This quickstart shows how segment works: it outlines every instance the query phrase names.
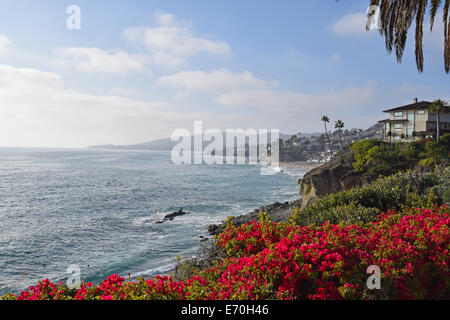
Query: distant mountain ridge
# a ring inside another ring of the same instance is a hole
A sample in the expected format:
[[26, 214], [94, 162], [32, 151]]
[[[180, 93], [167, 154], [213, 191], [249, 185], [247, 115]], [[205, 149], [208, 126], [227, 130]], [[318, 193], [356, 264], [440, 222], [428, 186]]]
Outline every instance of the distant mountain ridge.
[[[90, 149], [115, 150], [140, 150], [163, 151], [171, 151], [175, 145], [179, 144], [179, 141], [173, 141], [169, 138], [165, 138], [143, 143], [131, 145], [116, 145], [112, 144], [106, 145], [95, 145], [87, 147]], [[280, 134], [280, 139], [285, 140], [295, 135]], [[311, 134], [299, 134], [303, 137], [318, 136], [321, 134], [319, 133], [313, 133]], [[204, 145], [211, 143], [207, 141], [208, 142], [204, 142]]]
[[143, 150], [166, 151], [170, 151], [179, 142], [175, 141], [175, 142], [168, 138], [164, 139], [160, 139], [148, 142], [138, 144], [130, 145], [116, 145], [112, 144], [108, 145], [96, 145], [90, 146], [87, 148], [91, 149], [114, 150]]

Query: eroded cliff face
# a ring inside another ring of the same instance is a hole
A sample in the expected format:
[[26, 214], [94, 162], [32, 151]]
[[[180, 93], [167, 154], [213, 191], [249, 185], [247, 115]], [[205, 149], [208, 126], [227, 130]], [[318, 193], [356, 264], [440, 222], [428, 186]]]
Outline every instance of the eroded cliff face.
[[328, 194], [350, 189], [356, 186], [360, 186], [369, 183], [358, 172], [354, 171], [352, 164], [354, 160], [354, 156], [352, 151], [348, 151], [347, 153], [336, 156], [323, 165], [308, 172], [303, 178], [299, 180], [299, 188], [302, 199], [303, 206], [306, 206], [310, 204], [318, 197]]

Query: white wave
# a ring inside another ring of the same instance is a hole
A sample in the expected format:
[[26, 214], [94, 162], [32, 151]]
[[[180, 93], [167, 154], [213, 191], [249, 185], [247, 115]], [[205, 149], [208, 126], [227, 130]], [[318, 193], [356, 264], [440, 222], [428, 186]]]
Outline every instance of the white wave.
[[135, 279], [136, 278], [142, 277], [147, 278], [153, 277], [157, 275], [162, 275], [174, 270], [176, 265], [175, 263], [171, 263], [169, 264], [168, 264], [153, 268], [147, 270], [141, 271], [131, 274], [131, 278]]
[[157, 212], [148, 216], [134, 218], [131, 223], [135, 226], [140, 226], [150, 224], [152, 224], [163, 219], [167, 214], [172, 213], [170, 212], [161, 212], [157, 211]]

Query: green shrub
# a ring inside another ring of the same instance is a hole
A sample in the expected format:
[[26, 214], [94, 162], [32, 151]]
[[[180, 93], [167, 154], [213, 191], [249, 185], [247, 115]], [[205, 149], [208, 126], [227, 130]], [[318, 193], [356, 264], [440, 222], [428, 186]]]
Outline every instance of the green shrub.
[[421, 152], [421, 157], [434, 160], [433, 161], [434, 165], [436, 165], [440, 163], [447, 158], [448, 158], [448, 153], [449, 151], [446, 145], [434, 141], [430, 141], [425, 144], [425, 150], [422, 154]]
[[311, 205], [294, 211], [291, 220], [298, 225], [314, 225], [319, 226], [328, 221], [335, 224], [340, 223], [346, 224], [359, 223], [365, 223], [374, 220], [380, 211], [384, 212], [390, 210], [400, 210], [410, 207], [425, 207], [427, 203], [427, 199], [429, 188], [437, 184], [439, 173], [435, 172], [422, 174], [417, 172], [408, 171], [379, 179], [368, 185], [337, 193], [327, 195], [318, 199]]
[[449, 151], [450, 149], [450, 133], [446, 134], [440, 137], [440, 140], [441, 144], [445, 145]]
[[[443, 169], [437, 169], [436, 172], [436, 183], [434, 186], [434, 202], [440, 204], [450, 204], [450, 167], [447, 167]], [[431, 191], [426, 190], [429, 192]]]
[[385, 176], [409, 169], [413, 169], [418, 164], [423, 167], [432, 167], [448, 161], [450, 149], [450, 133], [441, 137], [441, 142], [439, 143], [428, 139], [406, 143], [388, 143], [374, 139], [362, 140], [354, 142], [350, 147], [354, 154], [354, 159], [353, 166], [356, 171], [362, 173], [370, 182], [381, 175]]
[[420, 160], [418, 164], [423, 167], [431, 167], [435, 165], [435, 162], [433, 158], [426, 158], [424, 159]]
[[372, 180], [376, 178], [380, 175], [388, 175], [412, 168], [417, 161], [416, 158], [420, 151], [417, 147], [419, 145], [413, 145], [401, 143], [388, 143], [374, 139], [355, 141], [349, 148], [354, 152], [354, 161], [353, 166], [355, 171], [363, 173], [367, 177]]

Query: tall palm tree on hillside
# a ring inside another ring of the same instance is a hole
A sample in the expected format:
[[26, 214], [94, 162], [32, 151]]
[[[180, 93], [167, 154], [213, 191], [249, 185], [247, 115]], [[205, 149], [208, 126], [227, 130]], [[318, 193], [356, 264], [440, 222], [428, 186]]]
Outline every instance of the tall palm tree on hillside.
[[440, 140], [440, 113], [443, 112], [449, 112], [449, 108], [448, 103], [440, 99], [438, 99], [433, 101], [429, 109], [429, 111], [436, 114], [436, 141], [439, 142]]
[[390, 54], [394, 48], [399, 64], [402, 59], [406, 43], [408, 31], [413, 23], [415, 23], [415, 50], [417, 70], [421, 73], [423, 70], [424, 59], [423, 52], [423, 26], [428, 7], [429, 7], [430, 23], [430, 31], [433, 31], [434, 21], [442, 4], [443, 12], [442, 22], [444, 26], [444, 60], [445, 72], [449, 74], [450, 68], [450, 0], [370, 0], [369, 4], [379, 6], [380, 10], [381, 25], [380, 34], [385, 37], [386, 49]]
[[338, 129], [339, 133], [340, 147], [342, 150], [342, 130], [344, 127], [344, 122], [340, 120], [337, 120], [335, 123], [335, 128]]
[[324, 122], [325, 133], [326, 133], [327, 138], [330, 150], [331, 156], [332, 157], [333, 157], [333, 153], [332, 146], [328, 132], [327, 127], [327, 123], [331, 122], [330, 121], [330, 120], [325, 114], [321, 119], [322, 122]]

